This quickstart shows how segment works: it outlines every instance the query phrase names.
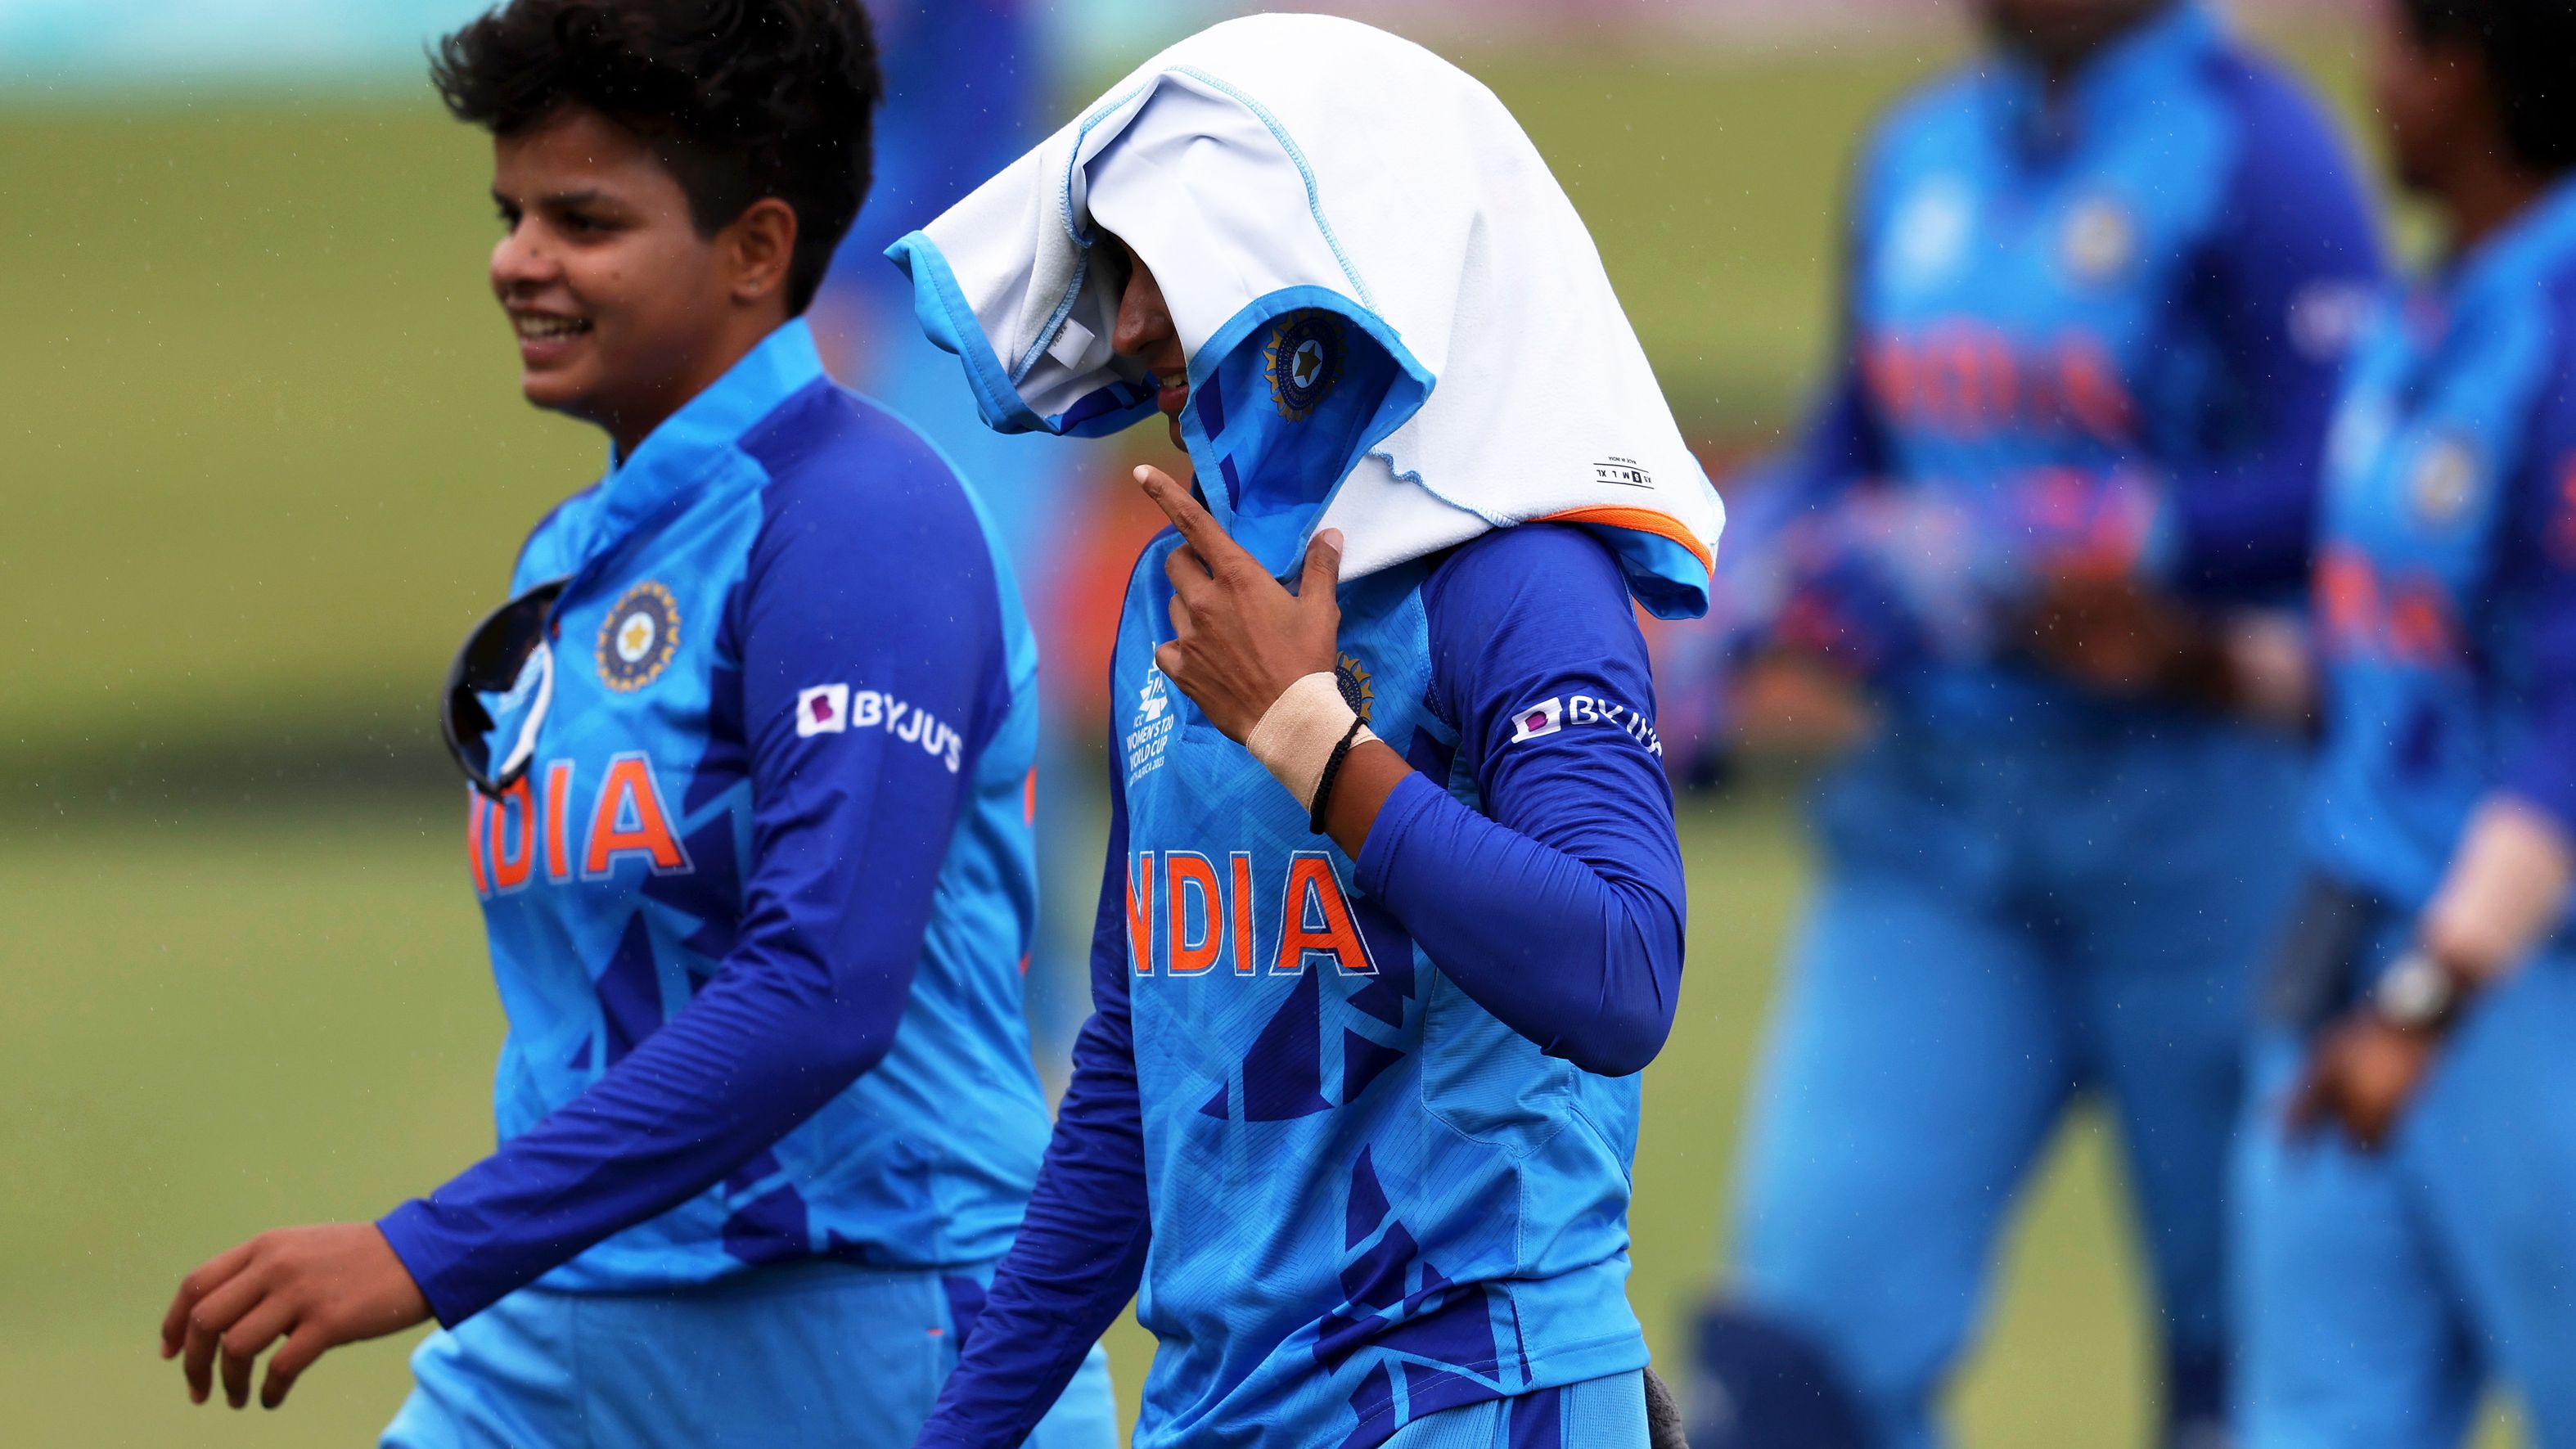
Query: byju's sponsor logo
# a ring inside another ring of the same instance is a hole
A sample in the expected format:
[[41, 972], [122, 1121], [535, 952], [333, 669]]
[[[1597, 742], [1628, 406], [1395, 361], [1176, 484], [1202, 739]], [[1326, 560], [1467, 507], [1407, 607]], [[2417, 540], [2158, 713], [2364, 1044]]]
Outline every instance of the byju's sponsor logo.
[[845, 684], [828, 684], [810, 687], [799, 692], [796, 708], [796, 728], [799, 737], [844, 732], [848, 725], [849, 686]]
[[889, 693], [836, 683], [807, 687], [799, 692], [796, 703], [796, 728], [799, 738], [881, 728], [901, 743], [918, 745], [925, 754], [940, 761], [952, 775], [962, 768], [962, 737], [956, 729]]
[[1558, 733], [1563, 727], [1563, 702], [1561, 697], [1550, 697], [1519, 711], [1515, 718], [1515, 726], [1512, 742], [1516, 743]]
[[1549, 697], [1514, 712], [1511, 744], [1560, 734], [1573, 727], [1598, 724], [1611, 726], [1630, 736], [1653, 756], [1663, 755], [1660, 739], [1650, 719], [1644, 713], [1615, 700], [1582, 694]]

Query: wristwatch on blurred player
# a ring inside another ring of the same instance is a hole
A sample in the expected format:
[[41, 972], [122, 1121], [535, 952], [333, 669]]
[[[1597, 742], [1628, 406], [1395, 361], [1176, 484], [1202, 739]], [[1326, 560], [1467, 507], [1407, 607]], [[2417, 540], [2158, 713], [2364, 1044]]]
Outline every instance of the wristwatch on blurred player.
[[2420, 945], [2408, 950], [2378, 978], [2370, 997], [2371, 1008], [2382, 1021], [2400, 1030], [2439, 1035], [2454, 1021], [2478, 984], [2468, 972], [2448, 963]]

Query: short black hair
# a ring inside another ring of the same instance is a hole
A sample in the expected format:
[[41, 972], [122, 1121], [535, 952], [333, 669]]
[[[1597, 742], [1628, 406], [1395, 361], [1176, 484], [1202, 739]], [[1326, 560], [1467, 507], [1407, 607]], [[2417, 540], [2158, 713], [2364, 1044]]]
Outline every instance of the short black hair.
[[2421, 43], [2465, 42], [2478, 48], [2495, 87], [2509, 145], [2523, 164], [2551, 175], [2576, 168], [2576, 0], [2405, 0], [2405, 14], [2415, 38]]
[[801, 314], [809, 305], [837, 248], [865, 201], [872, 177], [872, 120], [882, 89], [873, 34], [862, 0], [509, 0], [439, 41], [431, 60], [431, 79], [454, 116], [506, 137], [539, 125], [566, 103], [588, 106], [655, 144], [689, 200], [692, 222], [710, 236], [763, 197], [777, 197], [795, 210], [799, 228], [787, 282], [790, 310]]

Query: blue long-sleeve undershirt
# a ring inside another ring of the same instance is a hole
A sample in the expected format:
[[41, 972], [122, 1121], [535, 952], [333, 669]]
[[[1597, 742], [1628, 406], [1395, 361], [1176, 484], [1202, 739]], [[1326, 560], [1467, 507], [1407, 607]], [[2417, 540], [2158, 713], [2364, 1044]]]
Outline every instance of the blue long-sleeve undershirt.
[[[668, 1211], [734, 1173], [871, 1069], [889, 1050], [909, 999], [943, 864], [975, 776], [975, 761], [1008, 703], [995, 578], [981, 549], [924, 551], [911, 517], [880, 487], [875, 508], [852, 508], [847, 477], [831, 472], [774, 485], [727, 626], [740, 658], [740, 723], [754, 797], [751, 854], [734, 944], [705, 989], [576, 1097], [429, 1195], [400, 1205], [378, 1224], [443, 1324], [453, 1325], [617, 1232]], [[957, 769], [883, 728], [800, 735], [796, 723], [800, 688], [855, 678], [963, 731]]]
[[2385, 272], [2375, 227], [2348, 155], [2313, 107], [2277, 78], [2236, 61], [2221, 66], [2219, 80], [2239, 121], [2239, 149], [2217, 230], [2205, 247], [2192, 299], [2209, 309], [2233, 386], [2251, 403], [2249, 431], [2219, 460], [2174, 476], [2174, 582], [2188, 591], [2226, 596], [2273, 591], [2303, 582], [2312, 545], [2324, 439], [2339, 393], [2341, 366], [2350, 335]]
[[[1615, 1077], [1641, 1070], [1661, 1047], [1676, 1009], [1687, 901], [1670, 794], [1653, 728], [1653, 679], [1616, 562], [1597, 540], [1569, 527], [1531, 526], [1486, 535], [1462, 547], [1423, 587], [1431, 643], [1433, 707], [1456, 728], [1474, 765], [1482, 815], [1424, 776], [1407, 778], [1381, 809], [1356, 864], [1359, 885], [1391, 912], [1455, 985], [1517, 1033], [1590, 1071]], [[1555, 728], [1528, 731], [1523, 723], [1553, 702]]]
[[[1672, 807], [1652, 723], [1652, 678], [1623, 577], [1607, 548], [1577, 528], [1532, 524], [1482, 536], [1442, 559], [1423, 588], [1432, 660], [1431, 708], [1458, 730], [1485, 812], [1473, 811], [1428, 777], [1409, 776], [1380, 810], [1357, 865], [1360, 883], [1461, 990], [1519, 1034], [1591, 1071], [1620, 1075], [1642, 1069], [1668, 1035], [1678, 997], [1687, 898]], [[1093, 947], [1094, 1014], [1077, 1041], [1073, 1079], [1026, 1219], [918, 1445], [923, 1449], [999, 1449], [1020, 1444], [1139, 1284], [1149, 1239], [1142, 1127], [1129, 1014], [1125, 907], [1126, 817], [1122, 798], [1114, 814]]]

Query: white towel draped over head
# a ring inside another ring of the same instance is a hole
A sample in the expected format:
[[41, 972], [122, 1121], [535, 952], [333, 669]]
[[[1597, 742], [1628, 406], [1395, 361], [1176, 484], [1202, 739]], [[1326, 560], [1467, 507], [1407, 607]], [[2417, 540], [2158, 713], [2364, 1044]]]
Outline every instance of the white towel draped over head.
[[1153, 270], [1190, 363], [1182, 434], [1212, 513], [1273, 572], [1287, 573], [1320, 526], [1345, 532], [1344, 578], [1358, 577], [1517, 523], [1548, 519], [1590, 526], [1617, 551], [1637, 600], [1667, 618], [1701, 614], [1724, 509], [1680, 433], [1579, 216], [1518, 124], [1488, 88], [1425, 49], [1357, 22], [1315, 15], [1261, 15], [1218, 24], [1159, 53], [1051, 138], [888, 253], [914, 280], [918, 317], [933, 340], [960, 356], [987, 423], [1001, 430], [1100, 435], [1154, 414], [1155, 386], [1140, 364], [1109, 349], [1125, 273], [1096, 242], [1106, 230]]

